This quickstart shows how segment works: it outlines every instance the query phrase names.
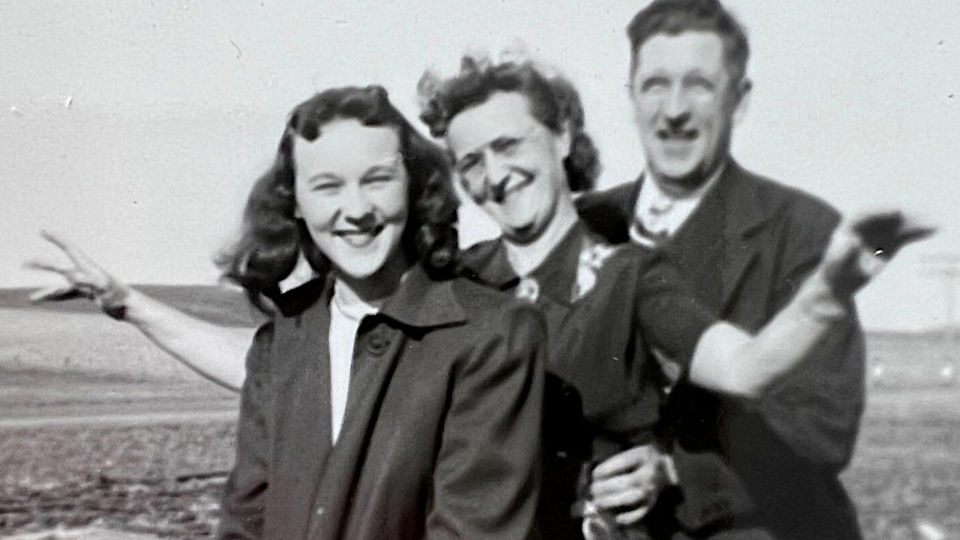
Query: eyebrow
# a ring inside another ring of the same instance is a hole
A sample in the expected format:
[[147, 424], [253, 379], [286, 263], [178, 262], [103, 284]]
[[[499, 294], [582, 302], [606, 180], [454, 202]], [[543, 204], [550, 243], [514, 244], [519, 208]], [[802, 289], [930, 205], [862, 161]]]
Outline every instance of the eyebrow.
[[485, 149], [495, 146], [500, 143], [512, 140], [519, 140], [529, 138], [535, 129], [532, 125], [524, 128], [515, 133], [504, 133], [500, 134], [495, 137], [463, 154], [457, 162], [459, 164], [469, 157], [476, 157], [482, 155]]
[[364, 172], [363, 176], [367, 176], [374, 173], [383, 172], [387, 172], [391, 173], [396, 171], [397, 167], [395, 163], [389, 164], [380, 164], [372, 166]]
[[[374, 172], [393, 172], [397, 166], [397, 162], [402, 158], [402, 154], [398, 153], [392, 157], [382, 160], [383, 161], [370, 167], [361, 175], [364, 177]], [[325, 171], [316, 174], [310, 177], [305, 181], [308, 183], [314, 183], [321, 180], [331, 180], [342, 181], [345, 179], [334, 173]]]
[[389, 157], [382, 159], [379, 163], [375, 164], [368, 168], [368, 171], [379, 168], [392, 168], [397, 166], [398, 162], [402, 162], [402, 155], [399, 151]]
[[340, 176], [333, 173], [327, 172], [322, 172], [314, 175], [310, 177], [306, 180], [306, 184], [315, 183], [322, 180], [332, 180], [341, 181], [343, 180]]

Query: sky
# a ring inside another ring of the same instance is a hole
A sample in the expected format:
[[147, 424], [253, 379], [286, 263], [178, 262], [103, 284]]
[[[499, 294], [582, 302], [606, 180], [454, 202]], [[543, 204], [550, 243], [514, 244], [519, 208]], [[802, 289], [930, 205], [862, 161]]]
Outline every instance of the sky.
[[[520, 43], [532, 56], [562, 71], [581, 89], [589, 130], [599, 146], [604, 167], [601, 188], [634, 179], [644, 165], [625, 87], [630, 56], [623, 27], [645, 2], [603, 1], [506, 2], [502, 1], [199, 1], [0, 0], [0, 204], [0, 288], [56, 283], [56, 278], [21, 268], [25, 259], [58, 257], [37, 235], [42, 228], [61, 232], [122, 280], [135, 283], [214, 283], [218, 274], [211, 258], [237, 234], [243, 204], [252, 182], [270, 163], [289, 109], [323, 87], [381, 83], [408, 118], [417, 118], [415, 84], [426, 67], [452, 75], [464, 50], [500, 51]], [[857, 298], [867, 328], [919, 330], [945, 325], [958, 292], [937, 276], [945, 261], [960, 262], [960, 189], [956, 166], [960, 144], [960, 1], [940, 0], [919, 2], [730, 0], [726, 3], [746, 27], [753, 47], [748, 73], [755, 84], [747, 114], [734, 133], [733, 155], [745, 167], [820, 196], [847, 213], [875, 205], [898, 205], [941, 227], [936, 238], [907, 249], [883, 275]], [[494, 233], [475, 208], [464, 206], [461, 229], [466, 244]]]

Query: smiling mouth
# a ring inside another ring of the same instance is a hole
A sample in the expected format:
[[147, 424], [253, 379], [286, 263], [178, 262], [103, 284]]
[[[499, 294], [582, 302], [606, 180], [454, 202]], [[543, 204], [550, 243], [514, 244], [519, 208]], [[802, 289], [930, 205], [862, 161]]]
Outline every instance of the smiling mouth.
[[699, 136], [699, 131], [695, 129], [682, 129], [678, 130], [666, 129], [661, 129], [656, 132], [657, 139], [667, 142], [689, 142], [694, 140]]
[[[508, 195], [518, 191], [533, 183], [535, 177], [533, 174], [525, 172], [519, 172], [509, 175], [500, 182], [489, 187], [489, 196], [496, 204], [502, 204]], [[519, 180], [511, 182], [518, 176]]]
[[349, 245], [353, 247], [363, 247], [370, 244], [385, 228], [384, 223], [380, 223], [361, 229], [338, 229], [331, 232], [332, 235], [343, 240]]

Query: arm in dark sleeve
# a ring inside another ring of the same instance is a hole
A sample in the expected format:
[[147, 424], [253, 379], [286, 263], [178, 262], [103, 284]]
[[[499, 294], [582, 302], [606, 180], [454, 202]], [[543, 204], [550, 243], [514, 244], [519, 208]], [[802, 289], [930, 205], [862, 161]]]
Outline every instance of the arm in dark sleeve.
[[262, 536], [264, 510], [268, 481], [269, 436], [267, 422], [270, 403], [269, 374], [269, 351], [272, 338], [272, 324], [268, 323], [259, 329], [248, 354], [246, 363], [247, 375], [243, 385], [237, 439], [237, 450], [235, 464], [226, 484], [221, 502], [220, 519], [217, 537], [223, 539], [256, 539]]
[[[854, 306], [850, 306], [849, 315], [832, 329], [800, 367], [770, 388], [760, 403], [760, 412], [769, 426], [799, 455], [812, 462], [839, 470], [849, 462], [855, 442], [864, 405], [865, 346], [863, 333]], [[818, 264], [838, 219], [834, 214], [816, 222], [811, 221], [811, 210], [788, 222], [784, 235], [783, 267], [779, 273], [775, 310], [779, 310], [791, 300], [805, 279]]]
[[539, 486], [545, 343], [545, 324], [540, 314], [530, 307], [513, 308], [493, 326], [500, 329], [481, 343], [455, 376], [434, 475], [433, 504], [427, 519], [426, 538], [517, 539], [529, 538], [533, 525]]
[[705, 331], [717, 322], [717, 318], [695, 298], [694, 293], [671, 258], [664, 251], [652, 251], [641, 248], [635, 248], [640, 255], [637, 298], [635, 304], [635, 319], [639, 325], [639, 330], [646, 345], [654, 350], [662, 365], [665, 359], [669, 359], [684, 373], [688, 370], [699, 340]]
[[[717, 317], [699, 303], [687, 282], [666, 252], [649, 252], [640, 261], [638, 300], [635, 306], [640, 335], [651, 349], [666, 382], [671, 386], [686, 377], [694, 352], [702, 334], [717, 321]], [[674, 429], [700, 429], [701, 426], [678, 426], [671, 424], [676, 420], [668, 416], [660, 427], [662, 441], [670, 446], [677, 478], [679, 497], [663, 496], [666, 507], [658, 508], [655, 512], [665, 511], [671, 513], [684, 530], [700, 530], [729, 519], [736, 514], [748, 511], [753, 507], [741, 483], [718, 452], [701, 449], [689, 450], [678, 444], [672, 445]], [[670, 399], [686, 395], [689, 386], [682, 385]]]

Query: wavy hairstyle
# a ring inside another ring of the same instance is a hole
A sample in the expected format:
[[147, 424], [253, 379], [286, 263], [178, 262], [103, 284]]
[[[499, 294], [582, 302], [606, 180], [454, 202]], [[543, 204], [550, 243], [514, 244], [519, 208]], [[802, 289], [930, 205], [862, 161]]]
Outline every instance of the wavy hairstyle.
[[242, 286], [253, 303], [263, 311], [271, 311], [263, 301], [264, 297], [274, 300], [279, 296], [279, 282], [291, 273], [302, 253], [318, 275], [323, 278], [329, 273], [331, 264], [312, 240], [302, 219], [295, 218], [295, 166], [293, 152], [295, 135], [312, 142], [320, 137], [325, 124], [338, 119], [354, 119], [367, 126], [391, 126], [398, 134], [402, 160], [409, 177], [408, 204], [410, 212], [402, 238], [402, 246], [410, 260], [419, 262], [434, 279], [444, 279], [453, 276], [459, 257], [456, 223], [457, 198], [452, 189], [448, 160], [444, 152], [418, 132], [390, 102], [386, 89], [373, 85], [365, 87], [346, 87], [329, 89], [319, 93], [294, 108], [281, 138], [274, 165], [256, 181], [249, 196], [244, 213], [242, 234], [239, 240], [220, 255], [217, 260], [225, 278]]
[[431, 72], [425, 73], [418, 84], [422, 110], [421, 117], [435, 138], [445, 136], [450, 121], [463, 110], [483, 103], [495, 92], [518, 92], [527, 97], [532, 115], [542, 124], [555, 133], [568, 129], [571, 137], [570, 155], [563, 162], [570, 191], [587, 191], [593, 188], [600, 171], [599, 153], [592, 140], [585, 132], [585, 116], [579, 94], [571, 82], [561, 75], [548, 76], [528, 61], [507, 61], [496, 64], [469, 55], [462, 57], [459, 75], [441, 81]]

